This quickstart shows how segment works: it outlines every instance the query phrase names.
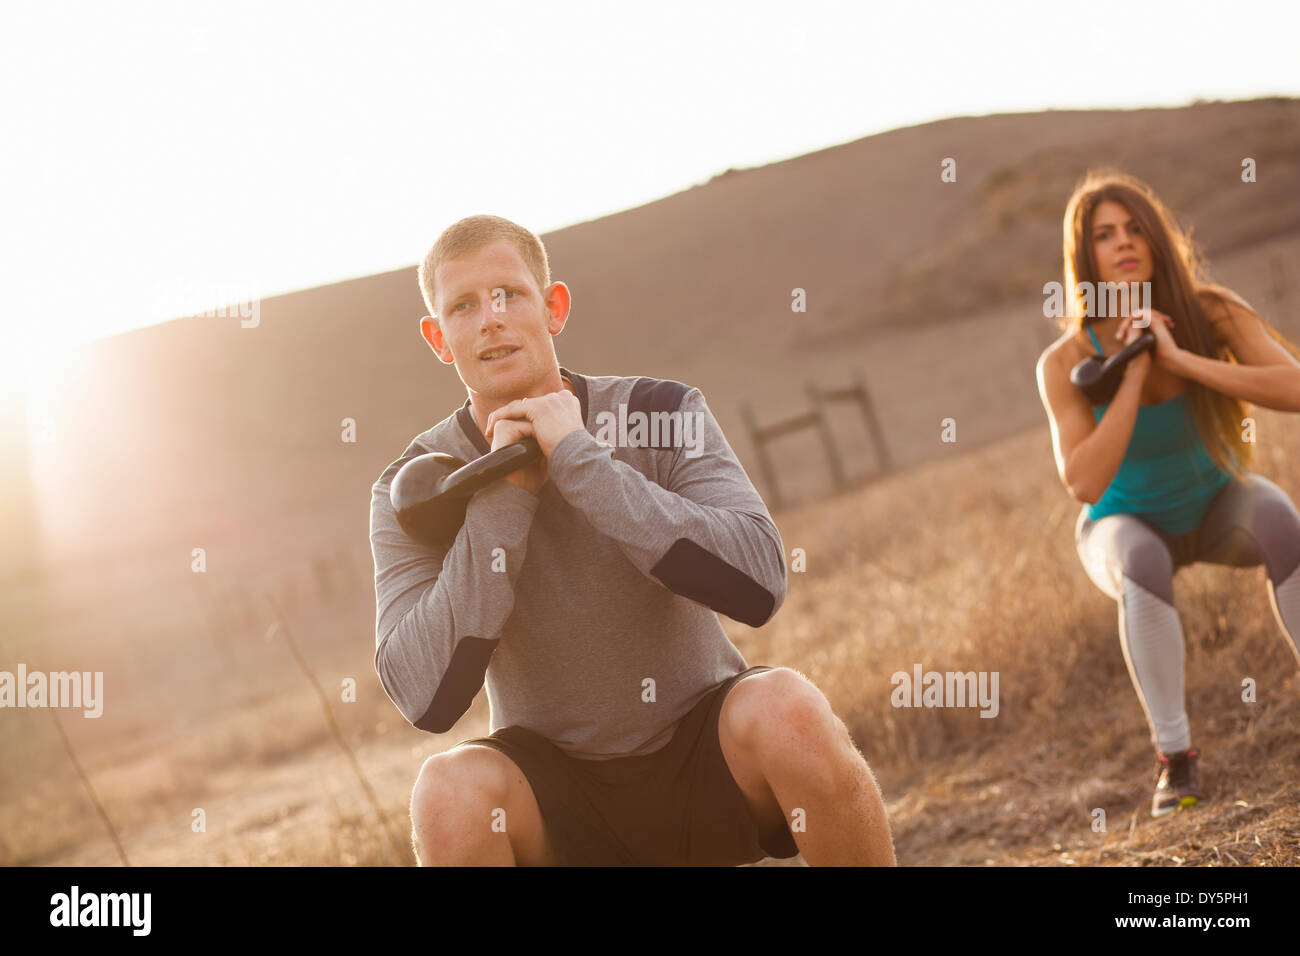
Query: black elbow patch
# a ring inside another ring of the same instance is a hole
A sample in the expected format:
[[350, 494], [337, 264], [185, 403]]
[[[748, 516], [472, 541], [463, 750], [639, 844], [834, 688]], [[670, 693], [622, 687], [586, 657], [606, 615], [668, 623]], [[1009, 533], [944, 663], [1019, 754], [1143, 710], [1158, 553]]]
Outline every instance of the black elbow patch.
[[673, 592], [703, 604], [735, 620], [753, 627], [761, 626], [772, 615], [776, 597], [750, 577], [692, 541], [682, 538], [676, 541], [661, 560], [651, 570], [651, 574]]
[[433, 733], [444, 733], [450, 730], [468, 709], [478, 691], [483, 685], [487, 666], [499, 641], [467, 636], [461, 641], [454, 652], [446, 672], [427, 710], [413, 725], [418, 729]]

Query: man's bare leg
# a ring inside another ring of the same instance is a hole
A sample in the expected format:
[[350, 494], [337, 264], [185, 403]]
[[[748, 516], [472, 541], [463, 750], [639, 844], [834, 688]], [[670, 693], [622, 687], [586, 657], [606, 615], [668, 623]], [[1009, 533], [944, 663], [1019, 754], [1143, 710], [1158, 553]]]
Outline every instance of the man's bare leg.
[[411, 803], [412, 837], [418, 863], [422, 865], [552, 865], [558, 862], [541, 817], [537, 802], [523, 772], [509, 758], [495, 749], [467, 744], [426, 759], [413, 790]]
[[731, 687], [720, 711], [718, 733], [723, 755], [757, 822], [766, 830], [787, 823], [805, 861], [811, 865], [896, 865], [893, 843], [881, 795], [870, 770], [821, 692], [795, 671], [779, 668], [746, 677]]

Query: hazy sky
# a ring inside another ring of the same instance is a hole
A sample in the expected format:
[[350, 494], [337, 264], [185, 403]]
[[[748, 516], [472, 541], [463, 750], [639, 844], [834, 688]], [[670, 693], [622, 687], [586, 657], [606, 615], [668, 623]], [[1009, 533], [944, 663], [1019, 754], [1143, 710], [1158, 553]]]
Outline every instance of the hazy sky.
[[0, 50], [5, 309], [0, 375], [43, 375], [44, 364], [76, 342], [208, 308], [219, 301], [260, 297], [414, 264], [443, 227], [466, 214], [493, 211], [542, 232], [647, 202], [706, 180], [729, 167], [760, 165], [889, 129], [951, 116], [1065, 107], [1132, 107], [1300, 93], [1296, 3], [1089, 3], [1060, 9], [1039, 3], [740, 3], [272, 2], [218, 4], [6, 2]]

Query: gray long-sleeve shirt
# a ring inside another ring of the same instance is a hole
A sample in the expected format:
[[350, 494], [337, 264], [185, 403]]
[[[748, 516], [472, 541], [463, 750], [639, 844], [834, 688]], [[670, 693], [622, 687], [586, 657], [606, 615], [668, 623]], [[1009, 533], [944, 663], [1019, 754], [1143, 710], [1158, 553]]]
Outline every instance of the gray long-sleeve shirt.
[[574, 431], [556, 444], [548, 462], [548, 480], [538, 497], [505, 480], [486, 487], [470, 500], [464, 525], [449, 550], [414, 541], [401, 530], [390, 503], [390, 484], [402, 463], [435, 450], [469, 461], [490, 450], [466, 403], [459, 411], [417, 437], [371, 488], [371, 540], [376, 572], [376, 667], [387, 694], [413, 726], [438, 734], [452, 729], [486, 679], [492, 730], [516, 724], [540, 734], [573, 757], [599, 759], [648, 754], [667, 744], [679, 720], [716, 684], [746, 669], [744, 658], [724, 633], [715, 611], [756, 627], [772, 617], [786, 595], [786, 569], [780, 533], [697, 389], [679, 383], [642, 377], [587, 377], [561, 369], [580, 401], [586, 431]]

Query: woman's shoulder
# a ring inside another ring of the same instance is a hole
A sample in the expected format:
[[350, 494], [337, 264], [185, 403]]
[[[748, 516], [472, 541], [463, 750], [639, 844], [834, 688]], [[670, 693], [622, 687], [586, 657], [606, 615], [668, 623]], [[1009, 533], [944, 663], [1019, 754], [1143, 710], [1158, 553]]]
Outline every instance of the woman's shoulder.
[[1243, 310], [1254, 313], [1253, 308], [1238, 294], [1225, 286], [1214, 283], [1207, 283], [1197, 287], [1196, 296], [1202, 307], [1207, 313], [1206, 317], [1213, 323], [1231, 317], [1231, 313], [1236, 310]]
[[1213, 282], [1205, 282], [1196, 286], [1195, 291], [1198, 298], [1205, 302], [1207, 296], [1212, 300], [1227, 300], [1243, 306], [1249, 307], [1242, 297], [1234, 291], [1226, 286]]
[[1258, 313], [1239, 295], [1227, 287], [1214, 283], [1207, 283], [1197, 287], [1196, 295], [1212, 334], [1218, 346], [1233, 348], [1237, 334], [1236, 323], [1238, 319], [1244, 320]]
[[1079, 359], [1080, 348], [1076, 333], [1071, 330], [1066, 330], [1043, 350], [1038, 359], [1037, 368], [1045, 372], [1051, 372], [1063, 367], [1072, 367]]

